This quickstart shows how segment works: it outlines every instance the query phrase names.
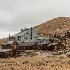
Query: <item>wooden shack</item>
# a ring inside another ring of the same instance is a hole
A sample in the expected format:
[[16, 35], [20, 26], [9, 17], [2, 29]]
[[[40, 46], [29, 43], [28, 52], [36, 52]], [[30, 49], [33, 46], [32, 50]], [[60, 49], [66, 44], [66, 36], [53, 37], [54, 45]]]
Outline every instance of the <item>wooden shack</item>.
[[0, 57], [4, 57], [2, 58], [8, 57], [12, 57], [13, 55], [12, 54], [12, 50], [10, 49], [0, 49]]
[[12, 49], [17, 48], [18, 50], [19, 46], [19, 43], [16, 41], [7, 41], [6, 43], [2, 44], [2, 49]]
[[58, 44], [59, 43], [51, 43], [47, 45], [47, 49], [48, 51], [52, 51], [57, 50]]
[[65, 49], [65, 46], [61, 43], [51, 43], [47, 45], [47, 50], [52, 51], [56, 50]]
[[42, 50], [47, 50], [47, 45], [51, 43], [51, 41], [45, 41], [47, 42], [43, 42], [42, 45]]
[[8, 41], [2, 45], [2, 49], [11, 49], [12, 50], [12, 54], [14, 57], [17, 53], [18, 48], [19, 50], [19, 42], [15, 41]]
[[37, 42], [25, 42], [23, 44], [22, 42], [19, 46], [21, 51], [22, 50], [35, 50], [36, 48], [36, 46]]

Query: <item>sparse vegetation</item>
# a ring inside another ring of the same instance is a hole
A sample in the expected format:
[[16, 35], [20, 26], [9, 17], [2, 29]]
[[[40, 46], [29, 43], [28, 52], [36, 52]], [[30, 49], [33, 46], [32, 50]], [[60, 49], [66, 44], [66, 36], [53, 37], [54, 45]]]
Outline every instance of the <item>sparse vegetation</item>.
[[0, 57], [1, 62], [0, 60], [0, 70], [6, 69], [9, 70], [47, 70], [45, 69], [50, 70], [56, 70], [60, 68], [60, 70], [66, 70], [67, 68], [70, 69], [70, 59], [67, 57], [62, 58], [64, 59], [58, 59], [61, 57], [59, 55], [55, 55], [54, 59], [53, 57], [47, 58], [49, 57], [39, 57], [35, 56], [33, 57], [26, 56], [28, 57], [17, 57], [15, 60], [15, 58], [1, 59]]

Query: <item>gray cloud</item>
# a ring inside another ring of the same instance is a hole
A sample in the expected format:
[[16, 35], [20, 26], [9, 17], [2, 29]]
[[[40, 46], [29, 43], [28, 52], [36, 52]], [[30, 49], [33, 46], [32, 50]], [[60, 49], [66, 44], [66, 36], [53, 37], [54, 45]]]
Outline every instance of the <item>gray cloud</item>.
[[[2, 37], [5, 37], [7, 36], [8, 32], [9, 33], [13, 34], [20, 31], [20, 29], [25, 27], [25, 26], [29, 27], [38, 25], [39, 24], [43, 23], [50, 19], [58, 17], [69, 17], [70, 15], [70, 1], [68, 0], [0, 0], [0, 33], [2, 34], [1, 38]], [[4, 35], [4, 36], [3, 35], [3, 33]], [[6, 34], [6, 36], [5, 35]]]

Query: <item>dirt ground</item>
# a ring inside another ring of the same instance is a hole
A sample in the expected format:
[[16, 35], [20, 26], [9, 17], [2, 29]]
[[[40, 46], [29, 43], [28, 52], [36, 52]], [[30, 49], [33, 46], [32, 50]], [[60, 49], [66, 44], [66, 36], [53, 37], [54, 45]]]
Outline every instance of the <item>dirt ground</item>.
[[[13, 58], [15, 57], [9, 58], [0, 58], [0, 70], [70, 70], [70, 58], [65, 55], [61, 54], [63, 55], [55, 55], [44, 57], [46, 56], [24, 56]], [[44, 55], [44, 54], [43, 53], [43, 55]]]

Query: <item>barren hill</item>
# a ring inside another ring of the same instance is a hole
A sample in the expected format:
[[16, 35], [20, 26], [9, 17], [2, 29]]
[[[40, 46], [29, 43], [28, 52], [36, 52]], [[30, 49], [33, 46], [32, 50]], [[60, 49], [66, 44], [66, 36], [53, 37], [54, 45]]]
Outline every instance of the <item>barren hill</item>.
[[0, 39], [0, 45], [7, 41], [8, 38], [2, 38], [4, 39]]
[[[58, 34], [63, 35], [66, 31], [70, 30], [70, 17], [57, 17], [59, 18], [55, 18], [46, 22], [36, 26], [33, 28], [36, 28], [38, 33], [42, 35], [42, 36], [46, 35], [45, 36], [49, 34]], [[5, 42], [7, 39], [8, 38], [2, 38], [4, 39], [0, 39], [0, 44]]]
[[34, 27], [37, 29], [38, 33], [41, 33], [43, 35], [54, 34], [58, 34], [63, 35], [66, 31], [70, 30], [70, 17], [57, 17], [59, 18], [55, 18], [46, 22], [36, 26]]

